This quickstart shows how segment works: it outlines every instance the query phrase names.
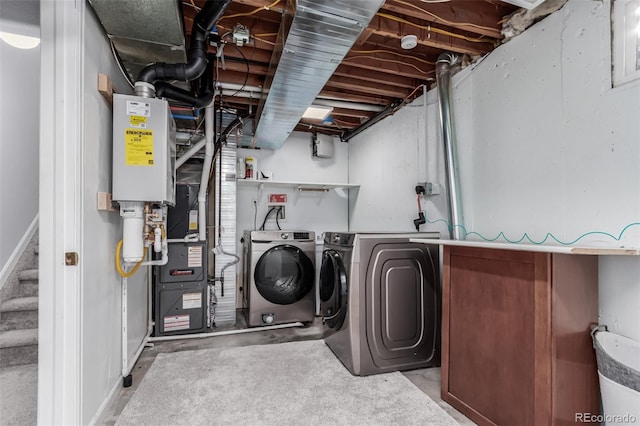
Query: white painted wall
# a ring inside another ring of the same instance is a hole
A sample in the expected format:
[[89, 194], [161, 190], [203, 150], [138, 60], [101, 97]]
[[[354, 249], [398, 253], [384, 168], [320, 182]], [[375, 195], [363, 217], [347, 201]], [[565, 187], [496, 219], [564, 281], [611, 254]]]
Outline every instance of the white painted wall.
[[[121, 386], [122, 354], [121, 323], [121, 279], [114, 266], [115, 248], [122, 235], [122, 220], [117, 212], [98, 211], [96, 207], [96, 193], [101, 192], [111, 192], [112, 142], [112, 108], [97, 91], [97, 73], [104, 73], [110, 76], [119, 93], [130, 93], [130, 88], [117, 68], [102, 28], [88, 6], [85, 15], [83, 107], [82, 195], [82, 234], [83, 242], [82, 311], [82, 421], [85, 425], [95, 416], [114, 387]], [[128, 360], [132, 358], [147, 332], [147, 284], [148, 268], [141, 268], [134, 276], [127, 279], [128, 310], [127, 331], [127, 344]]]
[[[326, 193], [310, 192], [299, 192], [293, 188], [283, 188], [269, 187], [267, 183], [263, 190], [239, 184], [237, 188], [237, 231], [238, 241], [244, 231], [260, 228], [266, 213], [269, 194], [276, 193], [287, 193], [286, 220], [279, 223], [282, 229], [315, 231], [317, 235], [326, 231], [346, 231], [348, 227], [348, 199], [334, 190]], [[311, 133], [294, 132], [285, 142], [282, 147], [276, 150], [255, 150], [239, 148], [237, 152], [237, 158], [256, 157], [258, 170], [273, 171], [273, 181], [328, 183], [348, 183], [348, 159], [347, 144], [338, 142], [334, 146], [335, 151], [332, 159], [312, 157]], [[256, 226], [254, 228], [254, 217], [255, 211], [253, 201], [257, 202]], [[265, 229], [276, 229], [275, 223], [269, 222]]]
[[[98, 72], [109, 74], [120, 93], [129, 90], [112, 57], [107, 40], [87, 2], [42, 2], [42, 77], [40, 104], [41, 109], [40, 208], [47, 213], [41, 216], [40, 255], [38, 424], [88, 424], [94, 422], [110, 398], [121, 385], [122, 357], [122, 283], [114, 265], [116, 243], [121, 237], [121, 227], [118, 213], [97, 211], [97, 191], [111, 192], [112, 113], [110, 106], [97, 92]], [[147, 323], [147, 281], [144, 269], [129, 279], [127, 357], [131, 358], [145, 335]], [[66, 266], [63, 260], [67, 252], [78, 253], [78, 264]]]
[[[350, 231], [389, 231], [416, 232], [413, 220], [418, 217], [418, 207], [415, 189], [418, 182], [431, 182], [446, 187], [442, 144], [434, 143], [427, 144], [427, 131], [425, 127], [425, 117], [431, 124], [436, 122], [436, 97], [432, 94], [426, 94], [427, 104], [425, 110], [425, 95], [420, 97], [391, 116], [383, 120], [352, 139], [349, 143], [349, 181], [362, 183], [358, 195], [350, 200]], [[421, 198], [422, 209], [427, 209], [429, 219], [437, 220], [437, 217], [446, 217], [447, 207], [445, 190], [439, 195]], [[440, 222], [420, 226], [420, 232], [440, 232], [448, 236], [447, 225]], [[429, 125], [430, 134], [435, 127]]]
[[[30, 238], [28, 230], [38, 213], [38, 200], [39, 116], [40, 76], [40, 46], [30, 49], [18, 49], [0, 39], [0, 122], [0, 201], [0, 270], [0, 287], [1, 287]], [[0, 31], [35, 37], [39, 37], [40, 33], [39, 25], [29, 24], [34, 13], [38, 16], [38, 4], [30, 1], [12, 3], [12, 14], [3, 13], [0, 19]], [[5, 19], [8, 14], [12, 19]], [[25, 244], [20, 243], [25, 238]]]
[[[280, 221], [280, 227], [284, 230], [302, 230], [316, 232], [316, 282], [319, 275], [319, 262], [322, 249], [323, 232], [334, 232], [347, 231], [349, 227], [348, 210], [349, 198], [357, 197], [358, 190], [331, 190], [327, 193], [315, 192], [299, 192], [293, 188], [270, 187], [266, 182], [263, 191], [254, 186], [237, 185], [237, 253], [242, 256], [242, 245], [240, 241], [245, 230], [251, 230], [260, 228], [267, 212], [267, 202], [270, 193], [287, 194], [286, 221]], [[330, 183], [337, 184], [349, 182], [348, 162], [348, 147], [346, 143], [334, 142], [334, 158], [318, 158], [312, 156], [311, 133], [294, 132], [285, 142], [282, 147], [276, 150], [255, 150], [238, 148], [237, 158], [256, 157], [258, 170], [273, 171], [273, 181], [309, 183]], [[242, 284], [242, 266], [236, 268], [238, 289]], [[274, 221], [268, 221], [265, 230], [277, 229]], [[238, 308], [242, 303], [242, 294], [237, 295]], [[351, 179], [350, 183], [359, 183]], [[254, 206], [256, 200], [257, 214]]]
[[[464, 221], [467, 231], [480, 233], [487, 238], [496, 238], [502, 231], [510, 240], [519, 240], [525, 232], [533, 241], [542, 241], [549, 232], [566, 243], [592, 231], [607, 232], [616, 238], [593, 233], [578, 242], [583, 245], [640, 247], [640, 143], [640, 80], [611, 90], [610, 2], [571, 0], [563, 8], [497, 49], [471, 70], [454, 75], [453, 104], [457, 133]], [[351, 225], [374, 225], [378, 219], [386, 227], [395, 222], [406, 223], [411, 211], [408, 201], [395, 211], [384, 204], [388, 194], [404, 189], [419, 171], [417, 163], [403, 173], [399, 160], [392, 158], [399, 142], [423, 137], [419, 127], [414, 135], [405, 135], [406, 122], [400, 116], [394, 121], [385, 120], [351, 142], [351, 175], [365, 166], [355, 154], [369, 144], [378, 147], [367, 158], [366, 164], [386, 165], [388, 171], [377, 182], [383, 185], [385, 198], [360, 194], [353, 210]], [[600, 257], [600, 321], [608, 324], [618, 333], [640, 341], [640, 258]], [[437, 121], [437, 104], [428, 107], [427, 154], [440, 142]], [[427, 216], [444, 219], [446, 210], [427, 205]], [[473, 233], [468, 239], [478, 239]]]

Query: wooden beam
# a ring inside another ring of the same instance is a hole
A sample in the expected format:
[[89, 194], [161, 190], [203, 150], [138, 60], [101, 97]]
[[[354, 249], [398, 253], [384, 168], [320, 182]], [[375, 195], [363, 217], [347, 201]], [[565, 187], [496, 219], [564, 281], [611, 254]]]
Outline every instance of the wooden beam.
[[[398, 75], [391, 72], [382, 71], [380, 67], [374, 69], [370, 69], [365, 72], [360, 68], [344, 64], [340, 64], [332, 76], [347, 77], [374, 83], [382, 83], [401, 88], [412, 89], [420, 84], [415, 78], [410, 78]], [[427, 80], [423, 78], [422, 80]]]
[[371, 94], [393, 98], [402, 98], [408, 94], [412, 89], [405, 89], [388, 85], [381, 82], [376, 83], [372, 83], [365, 81], [347, 77], [334, 76], [326, 83], [325, 87], [330, 88], [335, 88], [349, 90], [355, 92], [359, 92], [367, 94]]
[[367, 70], [377, 71], [420, 80], [431, 80], [434, 76], [435, 68], [435, 64], [422, 62], [416, 59], [408, 58], [390, 53], [380, 52], [375, 52], [380, 49], [365, 49], [360, 50], [354, 49], [343, 59], [342, 64], [345, 66]]
[[365, 96], [361, 94], [357, 93], [353, 93], [348, 91], [342, 91], [330, 90], [325, 88], [319, 93], [319, 97], [322, 97], [328, 99], [340, 100], [350, 102], [363, 103], [375, 105], [381, 105], [386, 106], [390, 104], [394, 98], [385, 97], [377, 96]]

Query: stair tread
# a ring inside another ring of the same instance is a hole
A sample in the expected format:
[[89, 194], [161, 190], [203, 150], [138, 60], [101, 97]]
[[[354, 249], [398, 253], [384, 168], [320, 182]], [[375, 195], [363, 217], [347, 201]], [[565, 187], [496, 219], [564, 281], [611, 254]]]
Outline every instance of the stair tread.
[[38, 280], [39, 275], [39, 271], [36, 267], [36, 269], [26, 269], [20, 272], [18, 275], [19, 280], [28, 280], [32, 281], [34, 280]]
[[30, 297], [21, 297], [10, 299], [4, 302], [0, 306], [0, 312], [26, 311], [29, 310], [38, 310], [38, 296], [32, 296]]
[[38, 343], [38, 329], [34, 328], [32, 329], [24, 329], [4, 331], [0, 332], [0, 348], [7, 348], [34, 345]]

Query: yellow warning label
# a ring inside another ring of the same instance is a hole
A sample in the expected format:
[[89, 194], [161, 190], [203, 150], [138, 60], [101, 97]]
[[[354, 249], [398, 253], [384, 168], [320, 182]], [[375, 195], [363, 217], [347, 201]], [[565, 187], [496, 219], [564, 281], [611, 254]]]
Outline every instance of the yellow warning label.
[[130, 124], [132, 127], [145, 128], [146, 128], [147, 117], [144, 116], [132, 115], [128, 118], [130, 118]]
[[153, 135], [152, 130], [147, 130], [127, 128], [125, 131], [125, 164], [128, 166], [154, 166]]

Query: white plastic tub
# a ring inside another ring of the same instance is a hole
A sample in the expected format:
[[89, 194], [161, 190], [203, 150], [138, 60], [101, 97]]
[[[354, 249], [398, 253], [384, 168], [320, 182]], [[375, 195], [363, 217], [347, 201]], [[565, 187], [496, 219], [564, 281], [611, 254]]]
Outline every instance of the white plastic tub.
[[616, 334], [604, 331], [595, 332], [594, 343], [596, 351], [603, 409], [602, 419], [596, 419], [607, 425], [640, 424], [640, 343]]

